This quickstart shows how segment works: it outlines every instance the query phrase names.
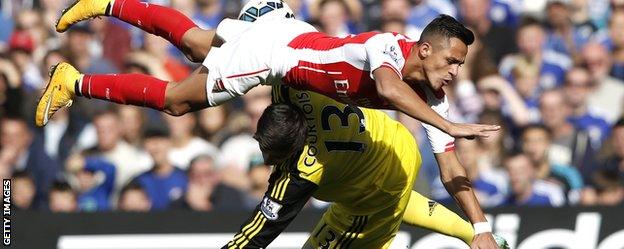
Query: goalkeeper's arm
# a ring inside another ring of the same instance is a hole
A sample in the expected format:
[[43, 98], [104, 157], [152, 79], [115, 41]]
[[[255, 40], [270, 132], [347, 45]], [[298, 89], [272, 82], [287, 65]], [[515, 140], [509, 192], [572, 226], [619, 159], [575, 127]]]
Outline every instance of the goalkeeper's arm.
[[295, 174], [286, 170], [279, 169], [279, 165], [275, 165], [276, 170], [271, 174], [269, 188], [260, 204], [256, 208], [248, 220], [243, 224], [238, 232], [232, 240], [222, 248], [266, 248], [288, 225], [292, 221], [307, 202], [317, 188], [315, 184], [299, 177]]

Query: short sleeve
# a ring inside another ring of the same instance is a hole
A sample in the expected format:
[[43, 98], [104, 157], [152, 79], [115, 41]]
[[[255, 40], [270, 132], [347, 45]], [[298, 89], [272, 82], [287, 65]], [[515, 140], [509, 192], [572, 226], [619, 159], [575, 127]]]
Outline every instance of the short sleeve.
[[368, 62], [370, 66], [371, 79], [372, 77], [374, 80], [373, 71], [381, 67], [386, 67], [392, 69], [401, 79], [402, 77], [401, 70], [405, 63], [405, 59], [401, 50], [401, 48], [395, 35], [388, 33], [382, 33], [384, 34], [379, 34], [372, 37], [365, 42], [365, 46]]
[[[425, 130], [433, 152], [437, 154], [455, 150], [454, 138], [448, 134], [441, 130], [431, 125], [423, 123], [423, 126]], [[444, 118], [448, 120], [449, 112], [449, 105], [447, 97], [445, 95], [441, 96], [436, 96], [430, 89], [425, 90], [427, 98], [426, 101], [433, 110]]]

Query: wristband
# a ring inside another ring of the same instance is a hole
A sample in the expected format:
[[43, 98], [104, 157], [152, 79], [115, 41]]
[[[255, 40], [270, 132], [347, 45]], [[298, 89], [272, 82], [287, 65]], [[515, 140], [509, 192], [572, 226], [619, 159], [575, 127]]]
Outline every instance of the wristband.
[[489, 223], [487, 222], [479, 222], [473, 224], [474, 232], [475, 235], [483, 233], [488, 233], [492, 232], [492, 229]]

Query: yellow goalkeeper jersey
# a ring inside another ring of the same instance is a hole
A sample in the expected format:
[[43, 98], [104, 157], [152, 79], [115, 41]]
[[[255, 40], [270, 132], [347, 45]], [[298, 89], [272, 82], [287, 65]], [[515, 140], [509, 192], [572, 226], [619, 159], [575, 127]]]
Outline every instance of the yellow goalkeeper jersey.
[[319, 186], [313, 196], [318, 199], [339, 204], [351, 212], [362, 214], [381, 209], [397, 201], [397, 197], [411, 190], [411, 178], [421, 161], [419, 152], [411, 133], [401, 124], [382, 111], [343, 104], [322, 95], [307, 91], [300, 91], [284, 86], [273, 86], [273, 101], [277, 103], [290, 103], [300, 108], [306, 116], [308, 128], [307, 142], [298, 160], [297, 169], [299, 176]]

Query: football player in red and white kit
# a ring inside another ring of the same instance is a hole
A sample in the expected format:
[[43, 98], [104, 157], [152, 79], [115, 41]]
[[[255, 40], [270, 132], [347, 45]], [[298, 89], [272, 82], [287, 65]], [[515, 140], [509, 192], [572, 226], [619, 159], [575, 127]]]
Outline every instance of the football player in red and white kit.
[[[329, 37], [303, 21], [276, 15], [259, 18], [256, 22], [228, 19], [221, 22], [216, 30], [204, 30], [199, 28], [188, 18], [176, 10], [135, 0], [78, 0], [64, 11], [57, 23], [56, 31], [63, 32], [76, 22], [99, 16], [112, 16], [166, 39], [180, 49], [191, 61], [202, 62], [202, 66], [181, 82], [166, 82], [147, 75], [137, 74], [92, 75], [80, 73], [67, 63], [61, 63], [52, 69], [50, 81], [37, 107], [36, 124], [42, 127], [59, 108], [71, 105], [75, 96], [101, 99], [118, 103], [150, 107], [176, 116], [219, 104], [246, 93], [250, 89], [261, 84], [285, 84], [301, 90], [311, 90], [331, 97], [341, 102], [370, 108], [395, 109], [435, 127], [454, 137], [486, 136], [500, 127], [492, 125], [460, 124], [447, 121], [442, 115], [446, 115], [448, 105], [442, 87], [452, 82], [465, 58], [468, 47], [474, 40], [473, 33], [450, 16], [440, 16], [427, 26], [417, 43], [400, 34], [369, 32], [343, 38]], [[276, 4], [285, 7], [284, 2], [275, 0]]]

